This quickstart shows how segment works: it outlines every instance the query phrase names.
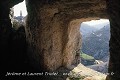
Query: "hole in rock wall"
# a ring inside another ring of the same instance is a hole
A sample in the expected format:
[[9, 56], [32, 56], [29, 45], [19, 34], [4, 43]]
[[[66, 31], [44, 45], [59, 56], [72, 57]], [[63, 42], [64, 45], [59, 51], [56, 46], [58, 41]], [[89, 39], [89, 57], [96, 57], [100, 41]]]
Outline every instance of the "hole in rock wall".
[[101, 19], [97, 20], [93, 20], [85, 22], [82, 22], [80, 28], [80, 32], [82, 36], [82, 46], [80, 50], [81, 63], [89, 68], [90, 68], [103, 73], [107, 73], [108, 71], [107, 72], [108, 68], [109, 56], [109, 48], [110, 32], [110, 24], [108, 19]]
[[13, 25], [12, 28], [13, 26], [11, 36], [10, 40], [11, 38], [10, 47], [10, 53], [12, 53], [10, 57], [10, 61], [11, 59], [10, 64], [11, 68], [9, 68], [13, 71], [23, 72], [27, 70], [29, 71], [28, 64], [29, 66], [29, 63], [27, 55], [27, 45], [26, 41], [25, 26], [25, 21], [27, 13], [25, 3], [25, 1], [23, 1], [23, 2], [16, 5], [12, 8], [12, 12], [15, 14], [11, 16], [13, 16], [13, 18], [11, 20]]
[[13, 7], [14, 13], [13, 27], [14, 29], [18, 29], [20, 26], [25, 24], [25, 22], [27, 14], [26, 5], [25, 0], [24, 1], [18, 4]]

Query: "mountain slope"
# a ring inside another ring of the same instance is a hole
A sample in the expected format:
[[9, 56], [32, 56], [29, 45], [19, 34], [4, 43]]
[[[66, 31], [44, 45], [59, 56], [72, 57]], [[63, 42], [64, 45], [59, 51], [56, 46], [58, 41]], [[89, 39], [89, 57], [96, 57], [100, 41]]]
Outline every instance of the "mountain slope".
[[98, 30], [98, 29], [87, 24], [83, 23], [82, 22], [80, 29], [80, 33], [81, 31], [82, 36], [87, 35], [89, 33], [91, 33]]
[[95, 32], [90, 33], [92, 34], [86, 35], [86, 37], [83, 37], [83, 38], [82, 42], [83, 40], [82, 47], [82, 51], [87, 54], [92, 56], [96, 59], [101, 59], [106, 56], [109, 56], [109, 46], [110, 32], [110, 28], [109, 24], [105, 26], [101, 29]]

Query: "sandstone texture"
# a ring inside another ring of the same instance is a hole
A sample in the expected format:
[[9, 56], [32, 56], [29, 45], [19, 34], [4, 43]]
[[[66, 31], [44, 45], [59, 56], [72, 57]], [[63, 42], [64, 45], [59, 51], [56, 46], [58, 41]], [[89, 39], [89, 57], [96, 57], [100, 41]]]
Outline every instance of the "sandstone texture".
[[81, 44], [81, 37], [79, 31], [79, 27], [81, 22], [84, 21], [84, 19], [88, 18], [88, 20], [90, 20], [89, 17], [98, 18], [105, 18], [107, 17], [106, 12], [106, 7], [105, 3], [107, 3], [103, 0], [98, 1], [96, 0], [84, 0], [86, 1], [80, 0], [64, 0], [45, 1], [35, 0], [37, 1], [27, 0], [27, 7], [28, 15], [27, 19], [26, 32], [27, 40], [29, 48], [28, 51], [29, 51], [28, 54], [34, 63], [37, 63], [34, 65], [42, 65], [42, 67], [48, 70], [55, 70], [60, 67], [62, 66], [65, 67], [70, 68], [71, 65], [74, 64], [76, 52], [79, 51]]
[[[120, 54], [119, 56], [120, 51], [119, 42], [119, 26], [120, 28], [119, 20], [120, 15], [119, 17], [120, 8], [119, 10], [120, 1], [118, 0], [66, 0], [26, 0], [26, 3], [28, 14], [26, 22], [25, 33], [26, 38], [25, 43], [21, 42], [21, 43], [25, 44], [25, 45], [21, 45], [20, 50], [22, 49], [23, 50], [23, 52], [19, 53], [19, 54], [24, 53], [26, 54], [26, 57], [23, 55], [25, 58], [29, 57], [29, 62], [35, 69], [40, 70], [44, 70], [53, 71], [60, 67], [69, 68], [71, 68], [71, 64], [75, 64], [75, 57], [81, 46], [81, 36], [79, 32], [79, 27], [81, 22], [90, 20], [95, 19], [104, 18], [110, 18], [111, 28], [110, 51], [110, 55], [109, 72], [114, 72], [115, 74], [114, 76], [110, 75], [111, 80], [117, 80], [119, 79], [120, 69], [119, 70], [120, 64], [119, 60]], [[0, 60], [2, 65], [1, 67], [3, 67], [0, 69], [7, 68], [5, 69], [7, 72], [8, 66], [11, 66], [11, 62], [14, 62], [17, 58], [19, 62], [22, 59], [22, 57], [19, 59], [18, 57], [18, 52], [11, 51], [11, 47], [13, 50], [15, 47], [12, 43], [14, 38], [11, 21], [9, 17], [10, 12], [10, 8], [11, 8], [15, 5], [23, 1], [24, 0], [1, 0], [0, 3], [0, 52], [2, 56], [0, 56]], [[26, 46], [26, 42], [27, 42], [27, 52], [25, 52], [22, 48], [22, 46]], [[14, 70], [13, 66], [8, 68]], [[17, 41], [15, 39], [16, 43], [18, 43], [21, 38]], [[16, 44], [16, 46], [19, 46], [20, 44]], [[16, 62], [12, 64], [14, 64], [19, 63], [17, 62]], [[106, 5], [106, 1], [107, 3], [107, 8]], [[10, 37], [13, 35], [13, 38]], [[16, 54], [16, 56], [12, 55]], [[108, 10], [108, 15], [107, 13]], [[108, 16], [109, 13], [109, 17]]]

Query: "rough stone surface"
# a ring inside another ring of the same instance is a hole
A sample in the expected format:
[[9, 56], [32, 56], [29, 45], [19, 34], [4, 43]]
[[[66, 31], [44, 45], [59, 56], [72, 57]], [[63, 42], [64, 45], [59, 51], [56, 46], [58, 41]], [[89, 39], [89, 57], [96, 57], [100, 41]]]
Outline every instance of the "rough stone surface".
[[98, 1], [96, 0], [84, 0], [86, 1], [80, 0], [56, 0], [45, 0], [47, 1], [39, 0], [34, 1], [32, 0], [27, 0], [27, 9], [28, 13], [26, 30], [27, 40], [29, 46], [28, 53], [29, 56], [33, 64], [40, 67], [38, 68], [42, 68], [38, 65], [40, 65], [47, 70], [55, 70], [61, 66], [65, 67], [70, 68], [71, 64], [73, 64], [75, 59], [76, 52], [79, 50], [81, 42], [80, 41], [81, 37], [80, 36], [79, 29], [80, 23], [76, 23], [81, 21], [75, 20], [78, 19], [79, 19], [91, 17], [98, 17], [102, 18], [106, 17], [106, 7], [105, 3], [107, 3], [103, 0]]
[[119, 16], [120, 12], [120, 8], [119, 4], [120, 6], [120, 1], [118, 0], [107, 0], [107, 5], [108, 11], [110, 22], [111, 35], [110, 44], [110, 56], [109, 69], [109, 73], [114, 73], [114, 75], [109, 75], [109, 78], [111, 78], [107, 80], [119, 80], [120, 78], [120, 57], [119, 59], [120, 55], [120, 43], [119, 45], [120, 37], [119, 39], [120, 35], [120, 27], [119, 29], [120, 25], [120, 21], [119, 23], [120, 19], [120, 14]]
[[[78, 32], [79, 24], [76, 22], [76, 19], [81, 19], [79, 20], [81, 21], [77, 20], [79, 22], [86, 21], [83, 19], [90, 20], [91, 20], [91, 17], [94, 18], [98, 17], [102, 18], [106, 18], [107, 17], [106, 10], [106, 3], [107, 1], [108, 14], [110, 15], [109, 20], [110, 18], [111, 29], [110, 50], [110, 54], [109, 73], [113, 72], [116, 74], [108, 76], [109, 79], [114, 80], [119, 80], [120, 71], [119, 67], [120, 63], [119, 61], [120, 57], [119, 52], [120, 54], [119, 35], [119, 29], [120, 25], [119, 21], [120, 17], [119, 15], [120, 9], [119, 4], [120, 6], [120, 1], [118, 0], [67, 0], [26, 0], [28, 15], [26, 30], [26, 37], [28, 45], [28, 54], [32, 64], [37, 68], [44, 68], [44, 70], [48, 70], [50, 71], [55, 70], [61, 66], [69, 68], [74, 61], [75, 59], [75, 55], [81, 45], [80, 46], [80, 41], [81, 37], [80, 37]], [[1, 71], [4, 68], [9, 68], [5, 65], [10, 66], [6, 63], [10, 63], [9, 59], [10, 59], [14, 58], [11, 55], [13, 54], [8, 53], [12, 44], [10, 44], [11, 39], [10, 36], [12, 32], [11, 27], [12, 27], [10, 18], [9, 17], [10, 8], [16, 4], [24, 0], [1, 0], [0, 3], [0, 52], [2, 56], [0, 56], [0, 60], [2, 65]]]

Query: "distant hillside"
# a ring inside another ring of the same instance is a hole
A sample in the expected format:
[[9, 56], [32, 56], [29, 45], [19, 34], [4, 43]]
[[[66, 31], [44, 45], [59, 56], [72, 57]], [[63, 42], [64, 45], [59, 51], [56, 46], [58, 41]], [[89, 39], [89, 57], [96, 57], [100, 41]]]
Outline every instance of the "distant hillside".
[[91, 33], [92, 34], [87, 34], [86, 37], [81, 37], [83, 38], [82, 42], [83, 40], [82, 45], [82, 51], [87, 54], [92, 56], [96, 59], [100, 59], [104, 60], [103, 57], [108, 56], [109, 56], [109, 46], [110, 32], [110, 28], [109, 24], [105, 26], [99, 30]]
[[93, 27], [90, 26], [90, 25], [83, 23], [82, 22], [80, 29], [80, 33], [81, 31], [82, 36], [86, 35], [98, 30], [97, 28]]
[[109, 22], [104, 22], [100, 23], [92, 26], [95, 27], [97, 27], [95, 28], [100, 29], [109, 24]]

